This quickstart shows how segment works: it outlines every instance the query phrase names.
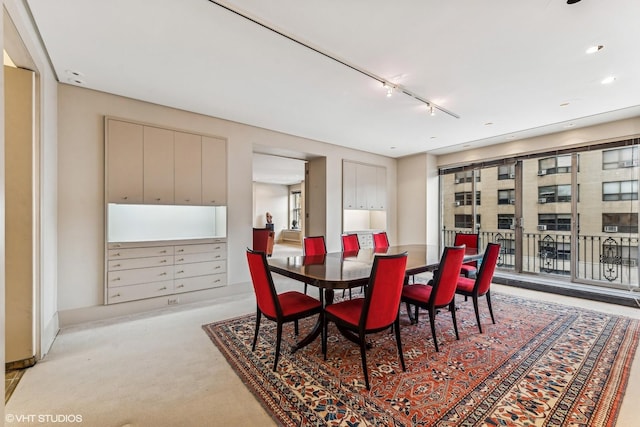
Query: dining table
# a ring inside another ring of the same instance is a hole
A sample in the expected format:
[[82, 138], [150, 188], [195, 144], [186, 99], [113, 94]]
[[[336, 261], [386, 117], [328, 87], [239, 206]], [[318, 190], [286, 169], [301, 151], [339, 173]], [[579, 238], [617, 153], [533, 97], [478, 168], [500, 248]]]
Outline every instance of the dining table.
[[[319, 289], [319, 298], [323, 306], [333, 303], [334, 291], [363, 286], [368, 283], [375, 257], [396, 254], [407, 253], [406, 277], [412, 276], [422, 273], [437, 270], [442, 252], [438, 245], [420, 244], [390, 246], [385, 248], [362, 248], [356, 251], [348, 252], [332, 252], [321, 255], [304, 256], [275, 257], [267, 259], [270, 271], [298, 281], [312, 285]], [[311, 343], [322, 331], [322, 322], [320, 318], [308, 335], [301, 340], [292, 348], [293, 352]], [[475, 248], [467, 248], [463, 262], [481, 259], [483, 254]], [[353, 339], [349, 335], [345, 334], [348, 338]]]

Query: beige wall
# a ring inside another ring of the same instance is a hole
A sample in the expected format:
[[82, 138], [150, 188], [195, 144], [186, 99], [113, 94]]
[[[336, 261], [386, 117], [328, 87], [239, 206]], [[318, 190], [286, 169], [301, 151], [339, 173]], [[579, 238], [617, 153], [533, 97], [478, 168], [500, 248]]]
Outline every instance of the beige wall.
[[[103, 306], [104, 208], [104, 144], [103, 119], [105, 115], [182, 130], [224, 137], [228, 139], [228, 283], [225, 292], [232, 292], [234, 287], [248, 283], [249, 277], [244, 256], [244, 249], [251, 245], [253, 216], [252, 148], [259, 146], [261, 152], [270, 149], [301, 153], [301, 158], [326, 157], [327, 170], [341, 171], [342, 159], [356, 159], [387, 168], [387, 190], [396, 188], [396, 160], [254, 127], [62, 84], [59, 88], [58, 215], [59, 219], [58, 274], [58, 295], [61, 324], [70, 323], [160, 307], [161, 302], [147, 301]], [[327, 244], [329, 250], [340, 250], [342, 188], [340, 173], [327, 174], [326, 190]], [[396, 202], [393, 191], [389, 191], [389, 233], [396, 234]]]

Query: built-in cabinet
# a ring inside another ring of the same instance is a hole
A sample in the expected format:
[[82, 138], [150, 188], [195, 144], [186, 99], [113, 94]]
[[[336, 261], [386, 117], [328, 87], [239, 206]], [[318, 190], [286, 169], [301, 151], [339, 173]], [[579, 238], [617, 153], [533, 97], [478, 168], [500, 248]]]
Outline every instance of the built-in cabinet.
[[[105, 304], [111, 304], [155, 297], [168, 297], [168, 304], [179, 302], [176, 294], [213, 288], [226, 285], [226, 217], [227, 160], [225, 139], [107, 117], [105, 121], [105, 189], [106, 209]], [[148, 227], [164, 228], [156, 233], [153, 229], [144, 231], [150, 235], [164, 235], [178, 230], [177, 236], [194, 235], [191, 239], [171, 240], [179, 237], [172, 235], [161, 240], [135, 241], [131, 238], [143, 222]], [[167, 223], [170, 205], [182, 205], [181, 217]], [[200, 206], [214, 207], [216, 213], [204, 212]], [[202, 231], [193, 233], [190, 223]], [[225, 238], [210, 238], [212, 230], [214, 234]], [[117, 233], [109, 229], [110, 225], [119, 229]], [[109, 241], [116, 234], [119, 241]], [[127, 214], [115, 217], [124, 209]], [[112, 209], [117, 206], [123, 209]]]
[[358, 210], [386, 210], [386, 168], [384, 167], [353, 162], [347, 161], [343, 161], [343, 209]]
[[106, 161], [107, 202], [111, 203], [221, 206], [226, 204], [226, 140], [219, 138], [183, 132], [108, 118], [106, 122]]
[[[198, 239], [196, 240], [149, 242], [112, 242], [107, 244], [106, 303], [111, 304], [152, 297], [173, 296], [177, 294], [222, 286], [226, 285], [226, 239]], [[168, 303], [178, 303], [178, 298], [168, 298]]]

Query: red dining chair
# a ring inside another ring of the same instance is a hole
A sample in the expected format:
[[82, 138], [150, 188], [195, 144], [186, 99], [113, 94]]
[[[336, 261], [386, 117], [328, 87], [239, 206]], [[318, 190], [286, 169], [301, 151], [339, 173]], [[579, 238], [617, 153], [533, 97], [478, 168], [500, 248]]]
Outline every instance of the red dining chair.
[[[324, 255], [327, 253], [325, 241], [324, 236], [311, 236], [303, 238], [303, 256], [311, 256]], [[308, 283], [305, 283], [304, 288], [304, 292], [306, 295], [307, 291]]]
[[257, 306], [256, 323], [252, 351], [255, 351], [256, 344], [262, 315], [277, 323], [276, 349], [273, 370], [276, 371], [279, 358], [283, 324], [292, 321], [296, 322], [300, 319], [322, 313], [322, 307], [320, 301], [297, 291], [288, 291], [277, 295], [265, 253], [247, 249], [247, 259], [255, 293]]
[[341, 234], [342, 250], [344, 252], [354, 252], [360, 249], [359, 239], [357, 234]]
[[386, 232], [377, 232], [379, 233], [374, 233], [373, 236], [374, 249], [378, 249], [387, 248], [390, 246]]
[[[479, 233], [456, 233], [454, 240], [454, 246], [458, 246], [465, 245], [467, 249], [478, 249]], [[462, 264], [460, 274], [468, 278], [475, 278], [477, 273], [477, 261], [470, 261]]]
[[428, 310], [432, 334], [436, 351], [439, 351], [436, 335], [435, 326], [435, 321], [436, 309], [448, 306], [452, 316], [456, 339], [459, 339], [458, 331], [455, 313], [455, 293], [463, 258], [465, 254], [465, 246], [457, 247], [446, 247], [442, 255], [439, 267], [435, 274], [431, 285], [427, 284], [412, 284], [404, 286], [402, 293], [402, 301], [406, 302], [408, 315], [411, 316], [410, 305], [415, 305], [415, 313], [411, 323], [418, 323], [418, 317], [419, 307]]
[[407, 252], [400, 254], [383, 256], [379, 255], [375, 256], [370, 277], [364, 298], [355, 298], [326, 306], [323, 320], [322, 339], [322, 349], [325, 360], [327, 353], [327, 336], [328, 322], [332, 321], [340, 328], [357, 333], [357, 339], [359, 344], [366, 388], [370, 389], [366, 357], [366, 335], [382, 331], [392, 327], [395, 331], [395, 336], [402, 369], [406, 371], [401, 342], [399, 322], [399, 309], [403, 285], [405, 281], [405, 273], [407, 258]]
[[[360, 245], [359, 240], [357, 234], [341, 234], [342, 249], [343, 253], [348, 254], [352, 254], [357, 253], [360, 249]], [[349, 298], [353, 297], [352, 296], [352, 292], [350, 287], [349, 290]], [[343, 298], [344, 296], [346, 290], [343, 290]]]
[[467, 297], [472, 297], [477, 322], [480, 333], [482, 333], [478, 304], [478, 298], [485, 295], [493, 324], [495, 324], [495, 320], [490, 299], [490, 287], [497, 263], [500, 251], [500, 245], [495, 243], [489, 243], [485, 251], [479, 270], [475, 279], [463, 277], [459, 277], [457, 283], [456, 294], [465, 295], [465, 301]]
[[271, 256], [273, 252], [274, 240], [274, 231], [267, 228], [253, 228], [253, 250], [258, 251], [265, 252], [267, 256]]

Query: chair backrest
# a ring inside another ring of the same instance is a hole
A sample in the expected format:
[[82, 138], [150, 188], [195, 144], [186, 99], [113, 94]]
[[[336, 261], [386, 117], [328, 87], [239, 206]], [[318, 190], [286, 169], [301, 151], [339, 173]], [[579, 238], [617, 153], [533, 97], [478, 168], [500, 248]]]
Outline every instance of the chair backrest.
[[360, 327], [367, 329], [375, 329], [387, 327], [394, 322], [398, 314], [403, 286], [405, 282], [406, 273], [407, 253], [389, 255], [375, 255], [371, 274], [366, 291], [365, 300], [360, 321]]
[[354, 252], [359, 250], [360, 248], [359, 240], [357, 234], [341, 234], [342, 248], [343, 252]]
[[476, 249], [478, 248], [479, 234], [475, 233], [456, 233], [454, 240], [454, 246], [459, 246], [464, 245], [468, 248], [472, 248]]
[[281, 308], [280, 308], [273, 280], [268, 265], [265, 252], [247, 249], [247, 258], [258, 307], [267, 317], [278, 318], [282, 316]]
[[434, 281], [430, 300], [434, 307], [440, 307], [448, 305], [454, 298], [463, 258], [465, 254], [465, 246], [445, 247]]
[[305, 237], [303, 241], [303, 253], [305, 256], [322, 255], [327, 253], [326, 248], [324, 236], [312, 236], [310, 237]]
[[373, 234], [373, 238], [374, 248], [376, 249], [385, 248], [389, 247], [389, 243], [388, 238], [386, 232], [378, 232], [380, 233], [375, 233]]
[[254, 251], [266, 252], [267, 251], [269, 235], [272, 232], [266, 228], [253, 228], [253, 247], [252, 247]]
[[489, 243], [486, 248], [480, 268], [478, 272], [474, 286], [474, 292], [478, 295], [484, 295], [489, 289], [495, 271], [500, 251], [500, 244], [494, 243]]

